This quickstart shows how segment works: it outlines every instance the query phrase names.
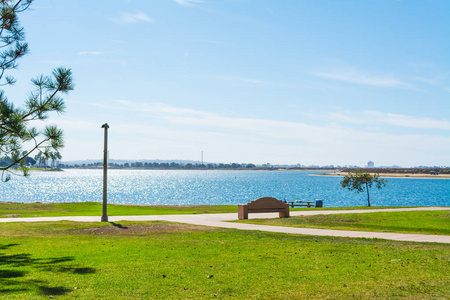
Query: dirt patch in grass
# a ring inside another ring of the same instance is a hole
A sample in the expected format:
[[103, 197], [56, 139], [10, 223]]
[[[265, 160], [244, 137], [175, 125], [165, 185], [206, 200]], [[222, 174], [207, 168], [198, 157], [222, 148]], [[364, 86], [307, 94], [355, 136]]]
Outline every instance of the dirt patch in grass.
[[16, 218], [20, 217], [20, 214], [9, 214], [7, 215], [3, 216], [6, 218]]
[[333, 221], [336, 221], [334, 222], [341, 223], [355, 223], [363, 221], [361, 220], [356, 220], [358, 219], [353, 220], [349, 219], [337, 219]]
[[94, 227], [81, 229], [75, 231], [80, 234], [95, 235], [143, 235], [159, 233], [181, 232], [184, 231], [201, 231], [212, 230], [212, 228], [204, 226], [199, 226], [184, 224], [163, 223], [139, 225], [140, 224], [122, 224], [111, 222], [109, 226]]

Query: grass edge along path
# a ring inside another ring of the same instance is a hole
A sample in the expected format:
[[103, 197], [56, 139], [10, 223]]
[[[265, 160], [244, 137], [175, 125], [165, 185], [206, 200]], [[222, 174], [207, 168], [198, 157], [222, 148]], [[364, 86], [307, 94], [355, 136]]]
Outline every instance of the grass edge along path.
[[[102, 213], [102, 203], [94, 202], [85, 202], [75, 203], [71, 202], [63, 203], [26, 203], [0, 202], [0, 218], [5, 218], [44, 217], [83, 216], [100, 216]], [[107, 208], [109, 216], [130, 215], [158, 215], [181, 214], [226, 213], [230, 213], [237, 212], [237, 206], [223, 205], [137, 205], [115, 204], [108, 204]]]
[[260, 225], [281, 226], [287, 227], [308, 228], [360, 231], [397, 233], [425, 234], [432, 235], [450, 235], [450, 211], [409, 211], [387, 212], [376, 212], [352, 214], [335, 214], [302, 216], [296, 216], [288, 218], [262, 219], [256, 219], [233, 221], [234, 222]]
[[215, 228], [163, 222], [81, 223], [63, 221], [61, 222], [7, 223], [0, 224], [0, 276], [2, 296], [8, 299], [46, 299], [50, 298], [69, 299], [75, 298], [88, 299], [229, 299], [346, 299], [350, 298], [365, 299], [373, 298], [388, 299], [448, 299], [450, 295], [449, 287], [450, 275], [450, 245], [310, 236]]
[[[102, 212], [102, 204], [97, 202], [65, 203], [27, 203], [5, 202], [0, 202], [0, 218], [46, 217], [79, 216], [101, 216]], [[116, 204], [108, 204], [107, 210], [109, 216], [140, 215], [157, 215], [180, 214], [228, 213], [237, 213], [237, 205], [138, 205]], [[323, 208], [294, 208], [289, 210], [294, 211], [335, 210], [372, 209], [389, 208], [396, 208], [394, 207], [349, 207], [335, 208], [325, 207]]]

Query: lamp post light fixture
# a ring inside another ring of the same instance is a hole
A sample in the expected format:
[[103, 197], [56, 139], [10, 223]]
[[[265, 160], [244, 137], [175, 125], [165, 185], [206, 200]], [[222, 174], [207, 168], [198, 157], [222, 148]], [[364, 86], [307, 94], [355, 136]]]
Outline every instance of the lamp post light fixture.
[[107, 176], [108, 156], [108, 131], [109, 125], [106, 123], [100, 127], [105, 129], [104, 132], [104, 146], [103, 167], [103, 213], [101, 218], [101, 222], [108, 222], [107, 209]]

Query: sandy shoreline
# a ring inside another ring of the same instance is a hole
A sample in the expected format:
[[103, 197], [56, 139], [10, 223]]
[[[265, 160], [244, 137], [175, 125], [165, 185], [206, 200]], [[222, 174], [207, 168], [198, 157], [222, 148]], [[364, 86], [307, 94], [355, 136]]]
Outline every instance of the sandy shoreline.
[[[380, 175], [380, 177], [387, 178], [419, 178], [440, 179], [450, 179], [450, 174], [445, 174], [433, 175], [429, 174], [407, 173], [376, 173]], [[329, 176], [342, 177], [348, 174], [347, 172], [336, 172], [334, 173], [315, 174], [318, 176]]]

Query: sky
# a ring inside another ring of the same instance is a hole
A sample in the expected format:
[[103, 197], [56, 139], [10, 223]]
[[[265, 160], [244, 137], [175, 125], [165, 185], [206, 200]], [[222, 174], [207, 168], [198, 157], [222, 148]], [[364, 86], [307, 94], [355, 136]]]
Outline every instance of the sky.
[[63, 96], [68, 107], [63, 115], [50, 115], [48, 122], [64, 129], [65, 147], [61, 152], [64, 161], [103, 158], [103, 123], [109, 123], [109, 159], [125, 159], [200, 160], [203, 150], [205, 162], [230, 163], [329, 165], [366, 165], [370, 159], [377, 166], [450, 166], [450, 0], [392, 0], [354, 1], [340, 0], [112, 0], [106, 1], [36, 0], [30, 9], [19, 15], [31, 53], [20, 60], [18, 69], [11, 72], [18, 81], [15, 86], [5, 88], [8, 99], [21, 106], [31, 88], [30, 79], [40, 74], [47, 75], [60, 66], [72, 69], [76, 89]]

